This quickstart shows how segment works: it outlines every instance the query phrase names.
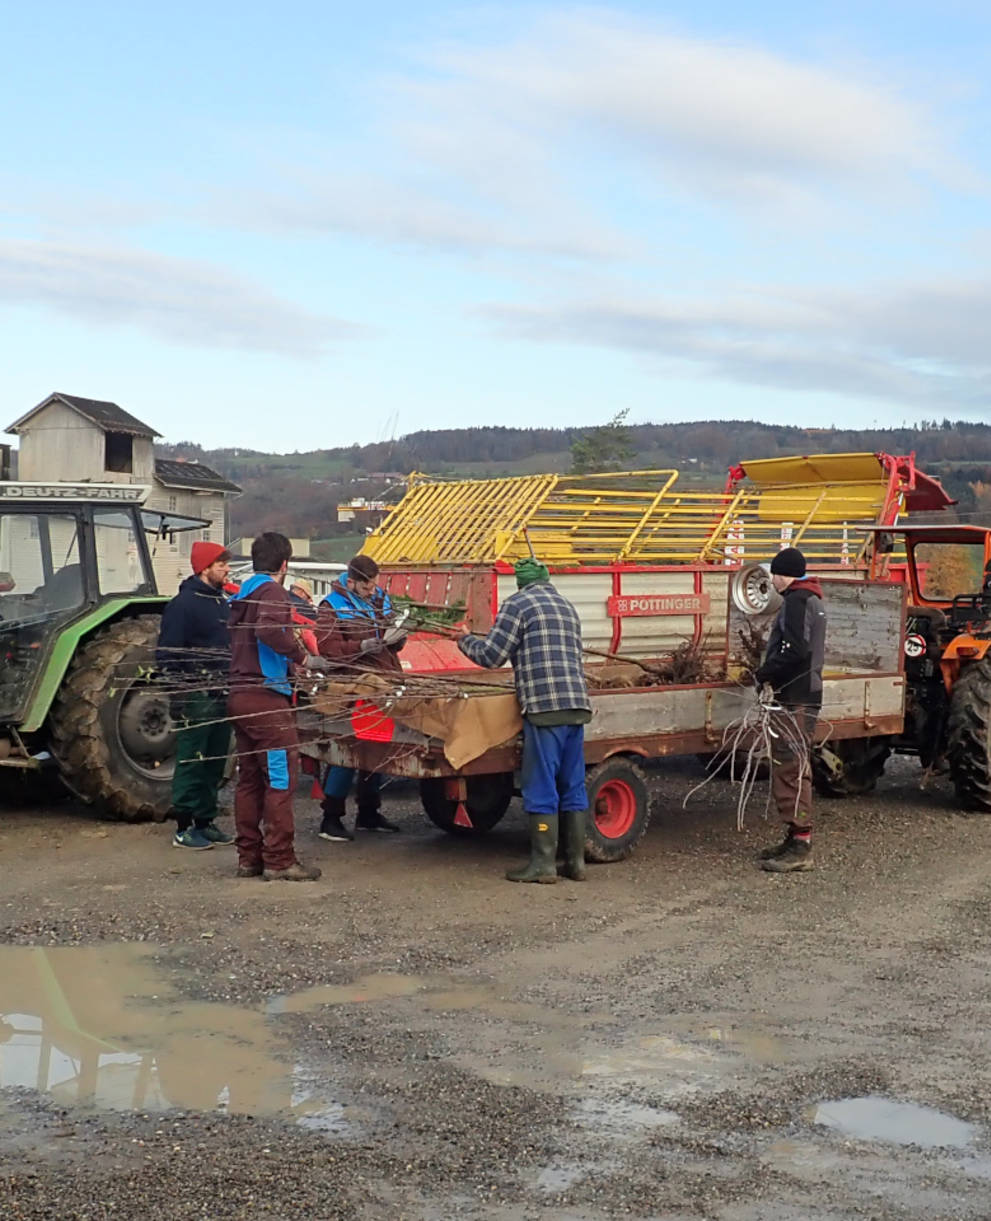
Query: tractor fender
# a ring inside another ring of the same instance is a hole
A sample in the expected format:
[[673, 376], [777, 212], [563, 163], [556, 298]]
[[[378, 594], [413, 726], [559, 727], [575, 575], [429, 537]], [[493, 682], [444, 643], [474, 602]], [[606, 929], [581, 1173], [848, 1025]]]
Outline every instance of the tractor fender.
[[44, 724], [56, 695], [79, 647], [96, 629], [119, 618], [128, 618], [143, 611], [162, 610], [169, 600], [160, 596], [128, 597], [107, 600], [60, 630], [45, 662], [23, 722], [18, 728], [21, 733], [37, 732]]
[[991, 638], [987, 639], [976, 638], [968, 635], [962, 635], [953, 639], [943, 650], [941, 661], [967, 661], [983, 659], [991, 647]]

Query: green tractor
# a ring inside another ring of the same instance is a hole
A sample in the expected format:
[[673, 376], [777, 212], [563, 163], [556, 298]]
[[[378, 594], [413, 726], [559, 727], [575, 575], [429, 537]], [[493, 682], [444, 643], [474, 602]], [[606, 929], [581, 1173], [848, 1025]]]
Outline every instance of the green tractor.
[[208, 522], [145, 509], [146, 488], [130, 484], [0, 483], [0, 784], [7, 799], [41, 792], [53, 795], [63, 787], [114, 820], [163, 820], [169, 811], [175, 744], [167, 694], [153, 683], [154, 651], [165, 597], [157, 592], [149, 539], [168, 539], [179, 531], [205, 528]]

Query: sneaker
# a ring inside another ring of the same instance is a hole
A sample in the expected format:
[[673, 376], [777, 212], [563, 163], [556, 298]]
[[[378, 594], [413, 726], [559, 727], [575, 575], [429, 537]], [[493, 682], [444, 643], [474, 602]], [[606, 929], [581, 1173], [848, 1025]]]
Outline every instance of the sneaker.
[[173, 847], [184, 848], [196, 850], [205, 850], [214, 848], [213, 842], [203, 834], [199, 828], [191, 827], [182, 831], [178, 831], [173, 835], [172, 842]]
[[197, 826], [196, 829], [202, 836], [213, 844], [226, 846], [234, 844], [234, 836], [227, 833], [216, 826], [213, 822]]
[[379, 810], [369, 810], [367, 811], [359, 811], [356, 821], [356, 829], [375, 832], [389, 832], [396, 833], [401, 831], [400, 827], [386, 819]]
[[287, 868], [279, 870], [264, 869], [262, 876], [267, 881], [277, 880], [294, 881], [314, 881], [320, 878], [321, 870], [316, 867], [307, 867], [298, 862], [295, 862]]
[[259, 877], [263, 875], [263, 867], [260, 863], [253, 865], [239, 865], [236, 874], [237, 878], [246, 878]]
[[814, 864], [811, 841], [793, 838], [786, 851], [776, 857], [763, 860], [760, 868], [769, 872], [787, 872], [810, 871], [814, 868]]
[[354, 839], [353, 834], [346, 829], [340, 818], [335, 815], [325, 813], [318, 834], [319, 838], [333, 842], [348, 842]]

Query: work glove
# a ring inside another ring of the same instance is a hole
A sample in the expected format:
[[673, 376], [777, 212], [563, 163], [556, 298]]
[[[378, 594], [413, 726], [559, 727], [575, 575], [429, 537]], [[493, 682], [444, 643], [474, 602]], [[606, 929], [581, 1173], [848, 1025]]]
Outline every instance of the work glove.
[[386, 630], [383, 637], [383, 643], [388, 648], [397, 651], [401, 650], [405, 645], [409, 636], [401, 627], [393, 626]]
[[374, 654], [383, 651], [386, 646], [384, 640], [378, 636], [374, 636], [361, 640], [359, 650], [360, 654]]
[[308, 672], [325, 673], [329, 671], [332, 667], [331, 663], [320, 655], [308, 654], [303, 663], [303, 669]]

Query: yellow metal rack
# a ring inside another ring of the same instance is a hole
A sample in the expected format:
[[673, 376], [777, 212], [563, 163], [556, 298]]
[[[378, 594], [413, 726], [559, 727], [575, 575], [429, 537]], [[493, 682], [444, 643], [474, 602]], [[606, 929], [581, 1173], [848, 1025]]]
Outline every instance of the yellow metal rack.
[[621, 563], [732, 563], [771, 554], [785, 543], [800, 546], [809, 558], [820, 563], [854, 563], [863, 546], [863, 526], [892, 523], [904, 509], [903, 460], [875, 454], [845, 454], [754, 461], [735, 469], [724, 491], [682, 491], [677, 486], [679, 472], [673, 468], [575, 476], [549, 474], [490, 480], [447, 482], [413, 474], [407, 494], [368, 539], [363, 550], [382, 564], [479, 564], [515, 561], [529, 553], [527, 537], [541, 559], [558, 566]]

